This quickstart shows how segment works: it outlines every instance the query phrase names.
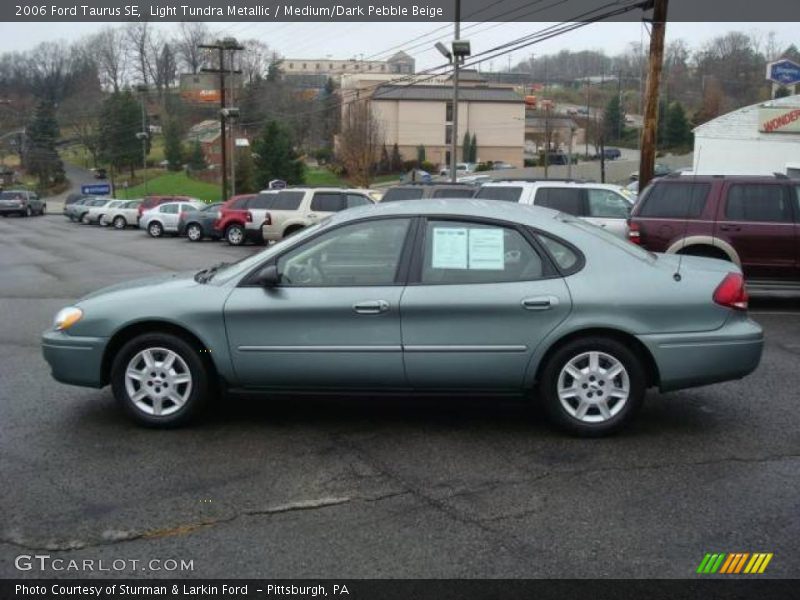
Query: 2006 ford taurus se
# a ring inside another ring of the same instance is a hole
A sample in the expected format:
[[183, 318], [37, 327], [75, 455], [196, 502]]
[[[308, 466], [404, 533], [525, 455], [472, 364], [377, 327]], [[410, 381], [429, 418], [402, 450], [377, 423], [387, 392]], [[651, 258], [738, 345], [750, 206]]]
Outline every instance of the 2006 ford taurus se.
[[649, 387], [671, 390], [740, 378], [757, 368], [763, 346], [762, 329], [747, 317], [747, 297], [740, 270], [730, 262], [698, 257], [653, 254], [572, 217], [546, 209], [499, 202], [457, 199], [395, 203], [347, 210], [238, 263], [212, 267], [193, 274], [166, 276], [114, 286], [86, 297], [57, 314], [53, 328], [43, 334], [43, 352], [57, 381], [96, 388], [111, 384], [114, 395], [131, 416], [147, 426], [174, 426], [193, 416], [220, 387], [243, 391], [387, 392], [520, 393], [539, 399], [555, 422], [578, 434], [595, 435], [611, 432], [630, 420]]

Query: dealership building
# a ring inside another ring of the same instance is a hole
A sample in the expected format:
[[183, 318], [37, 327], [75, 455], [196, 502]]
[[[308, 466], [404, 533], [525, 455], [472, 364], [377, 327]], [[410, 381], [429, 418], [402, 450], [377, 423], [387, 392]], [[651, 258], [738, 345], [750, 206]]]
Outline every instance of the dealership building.
[[694, 173], [699, 174], [744, 175], [770, 175], [778, 173], [800, 178], [800, 95], [793, 95], [744, 107], [707, 122], [694, 129]]

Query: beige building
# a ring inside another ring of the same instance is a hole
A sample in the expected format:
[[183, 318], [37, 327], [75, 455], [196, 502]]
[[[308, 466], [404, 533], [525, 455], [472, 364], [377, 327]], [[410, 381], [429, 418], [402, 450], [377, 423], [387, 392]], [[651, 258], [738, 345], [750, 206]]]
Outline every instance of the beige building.
[[286, 76], [301, 75], [311, 75], [316, 74], [337, 77], [347, 74], [414, 74], [415, 60], [407, 54], [401, 51], [384, 61], [361, 60], [354, 58], [344, 60], [340, 59], [288, 58], [282, 59], [280, 68]]
[[[449, 165], [451, 137], [453, 132], [452, 88], [448, 85], [396, 85], [386, 84], [374, 90], [371, 100], [372, 113], [380, 125], [387, 147], [396, 143], [404, 159], [416, 159], [418, 146], [423, 145], [426, 151], [426, 159], [434, 164]], [[476, 135], [478, 161], [505, 161], [516, 167], [522, 167], [525, 136], [525, 109], [523, 98], [507, 87], [460, 86], [459, 92], [457, 161], [462, 159], [462, 142], [465, 131]]]

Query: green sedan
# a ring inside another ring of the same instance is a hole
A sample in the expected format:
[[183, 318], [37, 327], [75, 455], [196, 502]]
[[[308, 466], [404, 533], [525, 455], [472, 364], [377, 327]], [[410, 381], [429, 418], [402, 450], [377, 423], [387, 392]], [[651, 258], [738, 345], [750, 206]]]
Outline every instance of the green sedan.
[[747, 296], [739, 268], [729, 262], [692, 256], [655, 255], [573, 217], [547, 209], [493, 201], [446, 199], [385, 204], [347, 210], [238, 263], [217, 265], [197, 272], [132, 282], [103, 289], [60, 311], [42, 340], [44, 355], [58, 382], [99, 388], [110, 384], [118, 402], [136, 421], [149, 426], [176, 426], [195, 416], [221, 388], [237, 391], [452, 393], [516, 394], [538, 400], [557, 424], [578, 435], [604, 435], [628, 423], [651, 386], [666, 391], [745, 377], [759, 365], [763, 344], [762, 329], [747, 316]]

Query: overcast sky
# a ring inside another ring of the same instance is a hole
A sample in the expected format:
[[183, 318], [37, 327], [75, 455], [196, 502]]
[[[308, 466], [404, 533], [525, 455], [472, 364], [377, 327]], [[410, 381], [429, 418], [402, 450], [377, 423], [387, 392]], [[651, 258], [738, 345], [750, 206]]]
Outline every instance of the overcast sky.
[[[367, 58], [382, 59], [401, 48], [416, 58], [418, 70], [441, 64], [442, 59], [432, 46], [436, 40], [446, 41], [452, 37], [452, 25], [444, 23], [304, 23], [258, 22], [229, 23], [208, 23], [212, 30], [241, 39], [254, 38], [266, 43], [285, 57], [298, 58], [331, 58], [344, 59], [363, 55]], [[516, 52], [511, 57], [512, 65], [529, 56], [556, 52], [562, 49], [577, 50], [589, 49], [604, 50], [610, 54], [622, 51], [632, 42], [639, 43], [643, 36], [647, 45], [647, 36], [640, 23], [595, 23]], [[62, 39], [72, 41], [109, 25], [102, 23], [0, 23], [0, 52], [27, 50], [43, 41]], [[718, 35], [734, 30], [758, 34], [764, 37], [773, 31], [783, 47], [793, 43], [800, 45], [799, 23], [779, 23], [669, 23], [667, 29], [668, 39], [684, 38], [693, 48]], [[462, 38], [471, 39], [473, 54], [546, 27], [546, 23], [486, 23], [462, 23]], [[494, 70], [507, 70], [508, 58], [504, 57], [494, 60], [491, 66]], [[176, 23], [160, 23], [153, 26], [167, 33], [176, 27]], [[481, 68], [489, 71], [490, 66], [487, 62]]]

